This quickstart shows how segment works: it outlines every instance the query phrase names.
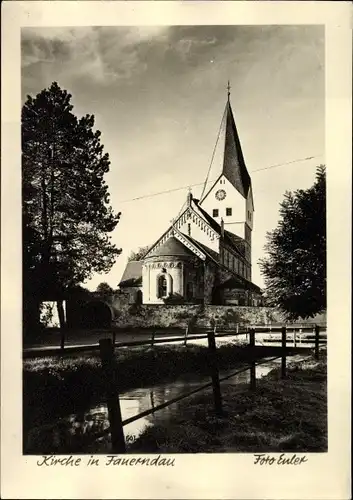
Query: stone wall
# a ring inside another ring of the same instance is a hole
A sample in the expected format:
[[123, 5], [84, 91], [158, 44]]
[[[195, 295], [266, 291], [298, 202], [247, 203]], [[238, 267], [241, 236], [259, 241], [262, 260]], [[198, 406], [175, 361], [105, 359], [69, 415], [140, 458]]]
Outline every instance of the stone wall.
[[167, 328], [171, 327], [178, 328], [185, 328], [191, 318], [196, 316], [200, 310], [200, 306], [196, 305], [144, 305], [140, 306], [130, 306], [121, 308], [114, 323], [115, 326], [122, 328], [149, 328], [153, 327], [158, 328]]
[[[284, 317], [277, 309], [266, 307], [219, 306], [208, 305], [204, 306], [196, 305], [145, 305], [139, 306], [129, 305], [125, 303], [116, 313], [114, 322], [117, 327], [124, 328], [148, 328], [152, 327], [161, 328], [175, 327], [176, 328], [185, 328], [190, 320], [195, 318], [198, 326], [210, 326], [211, 320], [215, 320], [218, 325], [231, 326], [237, 324], [259, 325], [280, 323], [282, 324], [286, 322]], [[311, 319], [303, 321], [298, 321], [298, 323], [326, 323], [326, 313]]]

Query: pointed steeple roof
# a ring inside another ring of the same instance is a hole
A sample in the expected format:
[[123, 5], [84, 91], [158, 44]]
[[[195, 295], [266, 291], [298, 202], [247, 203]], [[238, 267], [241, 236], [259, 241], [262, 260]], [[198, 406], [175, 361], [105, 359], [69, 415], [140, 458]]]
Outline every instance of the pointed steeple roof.
[[[251, 183], [251, 179], [246, 167], [241, 145], [230, 102], [230, 88], [228, 84], [228, 96], [213, 156], [208, 176], [206, 180], [210, 179], [216, 181], [223, 174], [236, 189], [246, 198], [247, 198]], [[204, 194], [207, 195], [210, 189], [209, 187]], [[202, 200], [207, 196], [201, 196]]]
[[251, 180], [246, 167], [238, 134], [229, 98], [226, 105], [225, 118], [226, 122], [225, 127], [223, 166], [222, 172], [225, 176], [240, 193], [246, 198], [251, 184]]

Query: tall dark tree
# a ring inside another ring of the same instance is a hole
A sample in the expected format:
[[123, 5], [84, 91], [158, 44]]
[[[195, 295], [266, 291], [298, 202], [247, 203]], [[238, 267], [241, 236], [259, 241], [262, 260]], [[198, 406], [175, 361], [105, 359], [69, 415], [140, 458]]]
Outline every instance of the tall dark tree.
[[315, 183], [310, 189], [286, 193], [283, 201], [280, 206], [280, 220], [277, 228], [267, 234], [267, 243], [265, 247], [267, 257], [260, 261], [260, 267], [265, 280], [266, 291], [269, 305], [276, 306], [287, 313], [288, 318], [292, 319], [312, 317], [326, 309], [326, 183], [325, 166], [320, 166], [317, 170]]
[[109, 170], [110, 163], [108, 154], [104, 153], [99, 131], [94, 131], [94, 115], [86, 115], [79, 119], [72, 113], [71, 95], [55, 82], [48, 89], [44, 89], [34, 99], [29, 95], [22, 109], [22, 190], [23, 212], [23, 260], [24, 304], [32, 301], [38, 303], [42, 300], [57, 300], [59, 316], [63, 322], [62, 300], [68, 290], [89, 278], [95, 272], [106, 272], [111, 268], [120, 252], [112, 243], [109, 235], [117, 225], [121, 213], [115, 215], [109, 204], [108, 187], [103, 178]]

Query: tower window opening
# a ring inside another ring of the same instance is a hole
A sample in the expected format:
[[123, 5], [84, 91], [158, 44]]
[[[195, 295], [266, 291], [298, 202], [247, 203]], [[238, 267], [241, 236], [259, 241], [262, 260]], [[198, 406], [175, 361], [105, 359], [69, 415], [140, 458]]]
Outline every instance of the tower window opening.
[[187, 228], [188, 233], [189, 237], [191, 234], [191, 225], [189, 222]]
[[219, 215], [219, 210], [217, 209], [213, 209], [213, 217], [218, 217]]
[[232, 214], [232, 208], [226, 208], [226, 216], [231, 216]]

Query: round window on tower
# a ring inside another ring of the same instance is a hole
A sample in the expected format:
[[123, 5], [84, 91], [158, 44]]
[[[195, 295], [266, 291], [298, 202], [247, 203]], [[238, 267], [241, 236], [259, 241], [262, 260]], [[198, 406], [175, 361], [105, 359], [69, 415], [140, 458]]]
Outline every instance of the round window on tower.
[[215, 193], [215, 196], [218, 201], [219, 200], [224, 200], [226, 196], [226, 194], [225, 190], [221, 189], [219, 190]]

